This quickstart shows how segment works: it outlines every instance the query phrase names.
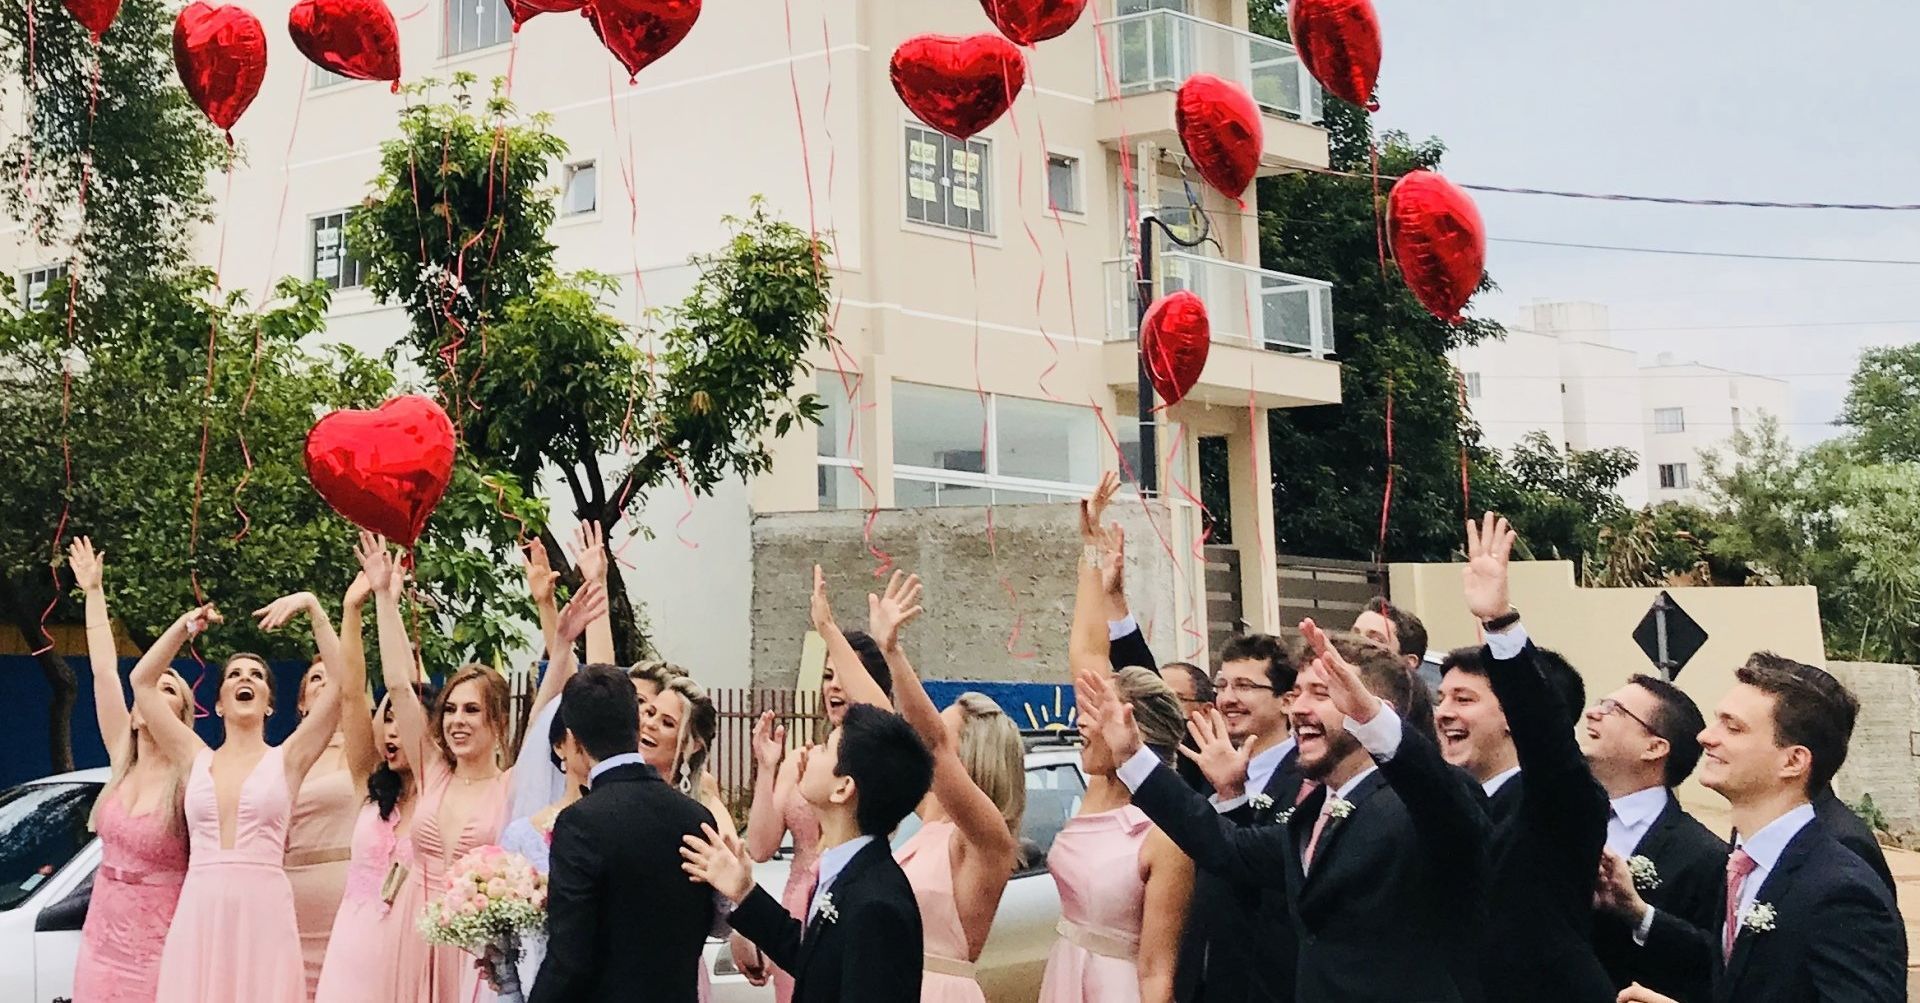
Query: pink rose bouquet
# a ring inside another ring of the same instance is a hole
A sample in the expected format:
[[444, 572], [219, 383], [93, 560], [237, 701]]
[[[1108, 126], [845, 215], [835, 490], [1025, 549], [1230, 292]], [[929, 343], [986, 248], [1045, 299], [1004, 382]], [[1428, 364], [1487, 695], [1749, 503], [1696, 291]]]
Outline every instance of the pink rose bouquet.
[[546, 876], [538, 872], [525, 858], [495, 845], [480, 846], [461, 857], [449, 870], [447, 891], [436, 900], [428, 903], [418, 920], [419, 931], [429, 943], [460, 948], [484, 959], [490, 955], [507, 962], [493, 967], [503, 975], [512, 971], [520, 934], [543, 928], [546, 908]]

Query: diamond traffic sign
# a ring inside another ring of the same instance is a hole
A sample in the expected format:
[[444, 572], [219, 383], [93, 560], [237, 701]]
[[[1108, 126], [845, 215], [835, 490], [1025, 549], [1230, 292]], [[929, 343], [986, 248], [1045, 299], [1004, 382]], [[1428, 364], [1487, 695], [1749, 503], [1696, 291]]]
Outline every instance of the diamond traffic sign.
[[1662, 677], [1670, 681], [1678, 675], [1682, 668], [1708, 641], [1708, 633], [1663, 590], [1658, 595], [1650, 608], [1633, 632], [1634, 641], [1659, 670]]

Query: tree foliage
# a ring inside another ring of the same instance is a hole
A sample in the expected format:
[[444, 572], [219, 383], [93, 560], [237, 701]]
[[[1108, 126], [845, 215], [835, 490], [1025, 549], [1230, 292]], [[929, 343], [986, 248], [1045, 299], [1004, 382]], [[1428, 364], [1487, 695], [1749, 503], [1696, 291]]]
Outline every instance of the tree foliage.
[[1626, 515], [1627, 509], [1617, 492], [1617, 485], [1640, 466], [1637, 454], [1623, 446], [1594, 450], [1561, 450], [1544, 431], [1529, 432], [1512, 450], [1488, 464], [1481, 492], [1482, 504], [1509, 517], [1529, 559], [1569, 560], [1582, 569], [1597, 550], [1601, 527]]
[[1862, 354], [1841, 412], [1841, 422], [1855, 430], [1853, 444], [1861, 457], [1876, 462], [1920, 462], [1920, 345], [1908, 345], [1868, 349]]

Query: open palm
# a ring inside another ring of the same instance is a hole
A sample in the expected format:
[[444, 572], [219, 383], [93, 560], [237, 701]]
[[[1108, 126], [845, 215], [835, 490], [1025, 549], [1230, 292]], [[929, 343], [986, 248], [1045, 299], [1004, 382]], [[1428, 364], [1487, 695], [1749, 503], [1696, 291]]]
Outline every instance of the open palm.
[[1492, 620], [1507, 613], [1511, 607], [1509, 597], [1509, 555], [1517, 536], [1506, 519], [1489, 512], [1480, 523], [1467, 522], [1467, 562], [1463, 572], [1463, 592], [1470, 612], [1482, 621]]

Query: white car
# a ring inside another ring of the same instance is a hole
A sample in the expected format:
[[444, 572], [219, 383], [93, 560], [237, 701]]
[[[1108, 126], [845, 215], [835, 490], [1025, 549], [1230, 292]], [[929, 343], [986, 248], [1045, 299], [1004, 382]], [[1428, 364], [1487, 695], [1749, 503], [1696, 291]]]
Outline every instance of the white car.
[[[1065, 732], [1030, 742], [1026, 757], [1027, 802], [1022, 824], [1022, 865], [1007, 886], [978, 966], [978, 979], [990, 1003], [1028, 1003], [1037, 998], [1046, 960], [1056, 936], [1059, 908], [1058, 890], [1046, 868], [1046, 854], [1060, 830], [1078, 811], [1087, 787], [1081, 770], [1077, 736]], [[774, 998], [771, 986], [755, 987], [734, 969], [725, 941], [713, 941], [707, 953], [712, 973], [713, 1003], [766, 1003]], [[787, 873], [786, 848], [779, 857], [755, 868], [756, 882], [777, 897], [784, 887]]]
[[100, 846], [86, 824], [93, 805], [110, 774], [105, 768], [60, 775], [24, 784], [0, 793], [0, 1000], [39, 1003], [71, 1003], [73, 976]]

